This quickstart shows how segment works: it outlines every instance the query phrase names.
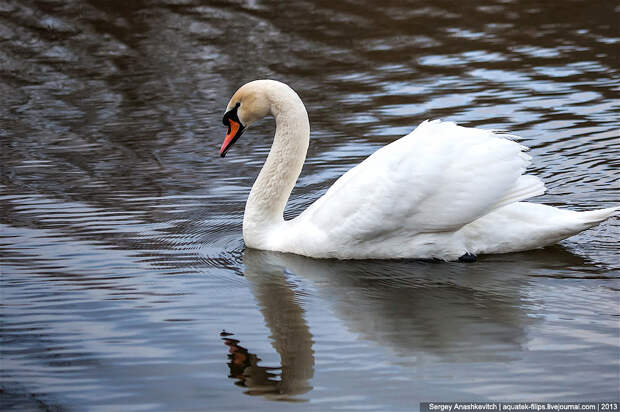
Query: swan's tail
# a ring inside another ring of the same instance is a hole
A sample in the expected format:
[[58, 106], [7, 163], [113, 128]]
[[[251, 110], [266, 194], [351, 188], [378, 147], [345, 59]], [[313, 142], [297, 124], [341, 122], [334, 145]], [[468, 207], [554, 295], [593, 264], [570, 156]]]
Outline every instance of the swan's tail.
[[615, 214], [620, 210], [620, 206], [616, 206], [608, 208], [595, 210], [590, 211], [578, 212], [578, 218], [581, 224], [583, 224], [586, 228], [594, 226], [602, 222]]
[[613, 216], [616, 212], [620, 210], [620, 206], [610, 207], [610, 208], [587, 211], [580, 212], [561, 209], [555, 209], [561, 211], [562, 214], [557, 215], [558, 220], [551, 220], [552, 224], [557, 224], [557, 231], [552, 230], [551, 232], [558, 237], [552, 243], [570, 237], [597, 225], [607, 219]]
[[[466, 235], [478, 242], [467, 250], [473, 253], [501, 253], [522, 251], [547, 246], [577, 234], [602, 222], [620, 211], [620, 206], [596, 210], [580, 212], [562, 209], [546, 205], [527, 202], [520, 202], [508, 205], [487, 215], [466, 226]], [[484, 239], [483, 243], [478, 241]]]

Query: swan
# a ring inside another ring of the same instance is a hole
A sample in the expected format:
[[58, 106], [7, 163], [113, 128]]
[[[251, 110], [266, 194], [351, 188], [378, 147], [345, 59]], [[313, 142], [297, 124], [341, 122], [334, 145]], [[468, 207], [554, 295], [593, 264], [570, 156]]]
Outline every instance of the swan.
[[532, 158], [524, 152], [527, 148], [511, 140], [511, 136], [483, 129], [463, 127], [451, 122], [436, 120], [423, 122], [409, 134], [381, 148], [342, 176], [317, 200], [293, 220], [284, 220], [283, 214], [287, 201], [301, 171], [308, 150], [310, 129], [307, 111], [298, 94], [286, 84], [272, 80], [256, 80], [243, 85], [232, 96], [222, 120], [228, 130], [219, 152], [222, 158], [249, 126], [270, 114], [275, 118], [276, 129], [271, 150], [248, 196], [243, 219], [243, 237], [246, 247], [295, 254], [316, 258], [359, 259], [397, 259], [402, 258], [474, 261], [479, 254], [517, 252], [546, 246], [576, 234], [601, 222], [613, 215], [620, 207], [578, 212], [522, 201], [544, 193], [546, 187], [538, 177], [524, 173]]

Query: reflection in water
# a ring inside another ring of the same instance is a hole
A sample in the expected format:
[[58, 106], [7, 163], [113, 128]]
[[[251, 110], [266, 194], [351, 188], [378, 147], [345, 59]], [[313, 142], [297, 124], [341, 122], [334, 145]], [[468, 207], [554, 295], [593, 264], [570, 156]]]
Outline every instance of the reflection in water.
[[277, 399], [287, 395], [282, 393], [281, 387], [277, 371], [282, 369], [279, 367], [268, 367], [257, 365], [262, 360], [239, 344], [238, 340], [228, 337], [223, 337], [224, 344], [229, 347], [228, 364], [230, 371], [229, 377], [237, 380], [236, 385], [243, 387], [250, 388], [245, 393], [249, 395], [263, 395], [273, 399]]
[[[258, 365], [259, 358], [238, 344], [237, 340], [225, 337], [224, 341], [229, 348], [229, 364], [231, 376], [240, 380], [236, 384], [249, 388], [245, 393], [251, 395], [263, 395], [271, 399], [284, 400], [296, 400], [293, 396], [308, 392], [311, 388], [308, 382], [314, 375], [314, 356], [312, 348], [312, 336], [304, 319], [304, 311], [298, 302], [294, 286], [288, 282], [280, 266], [272, 265], [269, 261], [261, 259], [262, 255], [254, 255], [253, 259], [246, 254], [243, 259], [246, 266], [245, 276], [251, 281], [253, 291], [266, 323], [270, 330], [273, 344], [281, 359], [281, 367], [266, 367]], [[273, 371], [280, 370], [279, 378]]]
[[296, 296], [300, 293], [298, 282], [310, 282], [324, 301], [328, 302], [350, 331], [397, 354], [399, 362], [418, 364], [432, 358], [442, 361], [473, 362], [491, 362], [506, 361], [518, 358], [526, 339], [525, 327], [537, 321], [527, 316], [522, 291], [529, 281], [529, 274], [560, 266], [584, 264], [583, 259], [557, 247], [551, 255], [549, 250], [489, 257], [474, 265], [458, 263], [438, 263], [415, 261], [352, 261], [318, 260], [295, 255], [247, 249], [244, 253], [245, 275], [250, 281], [267, 323], [271, 329], [274, 344], [283, 360], [283, 374], [296, 381], [313, 377], [308, 368], [312, 367], [311, 335], [302, 316], [303, 311]]

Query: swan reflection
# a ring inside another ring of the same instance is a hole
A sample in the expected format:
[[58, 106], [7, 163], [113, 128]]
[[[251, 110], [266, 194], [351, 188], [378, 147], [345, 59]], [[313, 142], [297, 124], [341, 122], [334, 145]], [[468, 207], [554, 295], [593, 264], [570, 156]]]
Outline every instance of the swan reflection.
[[[519, 358], [527, 339], [526, 328], [536, 324], [535, 301], [526, 293], [533, 276], [540, 276], [557, 267], [584, 266], [584, 260], [558, 247], [520, 254], [502, 255], [482, 259], [476, 264], [422, 262], [416, 261], [348, 261], [318, 260], [295, 255], [246, 249], [244, 255], [245, 275], [249, 281], [271, 334], [272, 343], [281, 358], [281, 366], [276, 368], [258, 366], [259, 358], [245, 349], [234, 338], [225, 340], [231, 351], [230, 374], [253, 395], [260, 394], [278, 399], [292, 400], [311, 389], [310, 381], [314, 374], [313, 336], [305, 319], [305, 311], [299, 301], [318, 302], [329, 307], [330, 311], [344, 327], [364, 340], [397, 354], [400, 365], [417, 366], [428, 360], [434, 362], [485, 363], [508, 362]], [[319, 324], [312, 324], [315, 335], [330, 334]]]
[[[261, 360], [256, 354], [250, 352], [244, 347], [239, 344], [239, 340], [226, 336], [222, 338], [226, 346], [229, 346], [228, 363], [230, 373], [228, 377], [236, 380], [236, 385], [247, 388], [246, 394], [251, 395], [262, 395], [273, 399], [288, 400], [294, 400], [287, 396], [295, 393], [289, 393], [289, 388], [282, 386], [281, 376], [280, 375], [282, 368], [278, 367], [269, 367], [258, 365]], [[309, 386], [304, 392], [310, 389]]]
[[262, 395], [275, 400], [293, 401], [300, 400], [296, 397], [312, 389], [308, 382], [314, 375], [314, 355], [312, 347], [312, 336], [304, 318], [304, 309], [300, 306], [295, 285], [291, 284], [284, 274], [282, 266], [272, 265], [265, 254], [244, 253], [245, 275], [250, 283], [266, 323], [271, 332], [272, 345], [280, 356], [281, 363], [280, 367], [268, 367], [259, 365], [260, 358], [239, 345], [239, 341], [224, 336], [224, 342], [229, 348], [229, 359], [230, 377], [237, 379], [237, 384], [247, 388], [246, 395]]

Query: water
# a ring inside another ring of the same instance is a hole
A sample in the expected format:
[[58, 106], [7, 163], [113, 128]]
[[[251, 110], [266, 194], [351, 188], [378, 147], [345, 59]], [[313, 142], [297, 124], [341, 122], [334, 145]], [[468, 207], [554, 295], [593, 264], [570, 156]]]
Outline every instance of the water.
[[296, 88], [310, 112], [312, 135], [308, 159], [285, 215], [293, 217], [324, 192], [336, 178], [378, 148], [404, 134], [426, 118], [440, 118], [471, 126], [508, 130], [523, 137], [534, 158], [532, 172], [545, 179], [549, 192], [534, 201], [580, 210], [620, 204], [620, 119], [619, 8], [613, 1], [361, 2], [297, 2], [99, 1], [0, 1], [0, 136], [1, 143], [0, 224], [1, 288], [0, 397], [3, 409], [134, 410], [327, 410], [331, 409], [416, 410], [421, 400], [620, 400], [620, 249], [620, 220], [614, 219], [551, 248], [526, 253], [483, 257], [475, 264], [414, 262], [333, 262], [245, 250], [240, 231], [245, 199], [270, 146], [274, 126], [269, 120], [247, 132], [223, 160], [217, 154], [225, 132], [220, 119], [230, 96], [243, 83], [258, 78], [277, 78]]

